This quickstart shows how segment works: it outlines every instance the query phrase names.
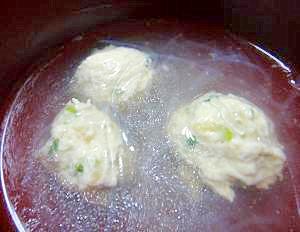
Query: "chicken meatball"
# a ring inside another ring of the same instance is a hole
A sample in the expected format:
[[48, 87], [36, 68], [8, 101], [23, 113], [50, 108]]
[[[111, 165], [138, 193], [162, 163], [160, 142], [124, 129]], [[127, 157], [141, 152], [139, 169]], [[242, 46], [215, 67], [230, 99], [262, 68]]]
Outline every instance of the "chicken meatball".
[[51, 136], [49, 140], [42, 149], [42, 154], [46, 161], [50, 161], [46, 164], [51, 164], [58, 175], [72, 185], [77, 187], [81, 190], [85, 190], [91, 187], [113, 187], [117, 185], [120, 178], [124, 175], [126, 166], [124, 162], [130, 154], [123, 142], [121, 130], [113, 120], [106, 114], [95, 107], [89, 100], [85, 103], [79, 101], [73, 98], [58, 114], [51, 126]]
[[148, 55], [136, 49], [125, 47], [116, 47], [111, 45], [101, 50], [100, 50], [89, 56], [80, 64], [74, 76], [74, 91], [80, 95], [91, 99], [93, 102], [98, 103], [106, 102], [118, 104], [126, 102], [142, 95], [151, 82], [153, 77], [153, 72], [151, 68], [151, 60]]
[[172, 114], [167, 128], [170, 139], [174, 144], [180, 157], [196, 169], [203, 182], [207, 185], [215, 192], [227, 199], [233, 201], [235, 195], [233, 187], [237, 183], [247, 186], [255, 186], [258, 188], [266, 189], [278, 179], [282, 177], [282, 171], [286, 157], [283, 151], [283, 147], [277, 141], [272, 123], [268, 117], [256, 106], [243, 98], [230, 94], [226, 95], [220, 93], [210, 92], [196, 99], [191, 103], [182, 107]]

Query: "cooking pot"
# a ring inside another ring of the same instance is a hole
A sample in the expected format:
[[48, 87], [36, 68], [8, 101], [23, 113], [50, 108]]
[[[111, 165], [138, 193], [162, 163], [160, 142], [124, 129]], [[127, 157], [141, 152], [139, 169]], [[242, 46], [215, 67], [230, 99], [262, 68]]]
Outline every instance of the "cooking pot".
[[[161, 1], [156, 0], [150, 1], [133, 1], [111, 0], [103, 1], [91, 0], [39, 1], [31, 0], [25, 1], [3, 0], [1, 9], [1, 25], [0, 29], [1, 41], [0, 52], [1, 56], [0, 69], [0, 122], [5, 118], [7, 109], [20, 86], [26, 79], [29, 66], [37, 60], [44, 52], [60, 46], [79, 33], [87, 32], [97, 25], [107, 25], [112, 23], [130, 20], [161, 19], [169, 19], [195, 23], [205, 21], [223, 26], [230, 31], [242, 36], [260, 45], [277, 57], [296, 69], [299, 64], [300, 56], [300, 46], [297, 46], [300, 38], [300, 2], [291, 0], [285, 1], [266, 1], [262, 0], [244, 1], [235, 0], [197, 1], [188, 0], [182, 1], [173, 0]], [[16, 222], [7, 208], [3, 193], [1, 191], [0, 218], [0, 231], [16, 231]], [[294, 174], [296, 194], [300, 194], [300, 171]], [[292, 84], [299, 88], [299, 77], [295, 77]], [[299, 225], [295, 224], [290, 227], [291, 231], [300, 229]], [[3, 125], [0, 129], [0, 136], [4, 129]], [[300, 103], [294, 107], [300, 108]], [[300, 168], [300, 158], [298, 162]]]

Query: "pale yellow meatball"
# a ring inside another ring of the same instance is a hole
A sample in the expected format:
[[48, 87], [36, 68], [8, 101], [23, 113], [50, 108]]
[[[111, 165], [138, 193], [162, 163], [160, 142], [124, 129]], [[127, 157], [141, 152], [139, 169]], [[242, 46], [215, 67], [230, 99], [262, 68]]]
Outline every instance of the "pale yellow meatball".
[[117, 104], [126, 102], [138, 96], [143, 94], [145, 90], [152, 80], [153, 74], [151, 67], [151, 60], [148, 55], [136, 49], [125, 47], [109, 46], [96, 52], [85, 59], [79, 66], [74, 76], [74, 88], [77, 93], [91, 99], [94, 103], [108, 102], [117, 103]]
[[99, 110], [89, 101], [82, 103], [73, 98], [56, 117], [51, 127], [51, 137], [42, 150], [42, 154], [53, 161], [55, 170], [62, 180], [66, 180], [70, 185], [78, 187], [81, 191], [91, 187], [113, 187], [117, 185], [119, 178], [124, 172], [123, 160], [129, 154], [123, 142], [120, 128], [112, 120], [109, 116]]
[[235, 96], [231, 94], [227, 95], [212, 92], [198, 98], [191, 103], [179, 109], [172, 115], [168, 124], [168, 133], [170, 138], [174, 143], [179, 155], [190, 165], [197, 169], [202, 181], [214, 191], [229, 200], [233, 201], [235, 194], [232, 187], [238, 182], [246, 186], [255, 186], [258, 188], [267, 188], [282, 176], [282, 170], [286, 158], [282, 147], [278, 142], [276, 138], [272, 123], [260, 109], [243, 98]]

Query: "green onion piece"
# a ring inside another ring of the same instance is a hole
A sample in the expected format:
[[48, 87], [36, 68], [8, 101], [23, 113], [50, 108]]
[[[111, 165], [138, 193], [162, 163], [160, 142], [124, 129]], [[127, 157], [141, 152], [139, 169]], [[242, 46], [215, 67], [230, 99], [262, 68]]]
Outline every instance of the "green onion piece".
[[73, 105], [69, 105], [67, 106], [66, 107], [66, 111], [67, 111], [74, 114], [77, 113], [77, 110], [75, 106]]
[[59, 139], [54, 139], [50, 147], [49, 154], [52, 155], [58, 152], [59, 146]]
[[186, 141], [186, 144], [189, 146], [193, 147], [197, 144], [197, 140], [195, 136], [191, 135]]
[[209, 97], [202, 101], [205, 102], [209, 102], [214, 98], [218, 97], [219, 96], [215, 94], [211, 94], [213, 95], [207, 96]]
[[84, 166], [83, 165], [79, 163], [80, 164], [76, 164], [75, 167], [76, 172], [81, 173], [84, 171]]
[[234, 135], [233, 131], [229, 128], [222, 125], [217, 124], [213, 123], [207, 123], [205, 124], [195, 124], [193, 125], [193, 129], [200, 133], [211, 132], [219, 133], [223, 138], [223, 140], [229, 142], [233, 139]]
[[231, 130], [228, 128], [224, 128], [224, 130], [223, 134], [226, 141], [229, 142], [233, 139], [233, 134], [232, 130]]

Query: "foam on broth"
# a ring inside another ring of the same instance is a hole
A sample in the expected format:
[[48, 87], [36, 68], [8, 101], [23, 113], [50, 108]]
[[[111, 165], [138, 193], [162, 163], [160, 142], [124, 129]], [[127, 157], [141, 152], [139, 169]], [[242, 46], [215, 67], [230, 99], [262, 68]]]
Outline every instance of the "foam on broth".
[[[28, 230], [45, 231], [204, 231], [239, 231], [251, 228], [266, 232], [270, 227], [279, 230], [296, 228], [297, 214], [297, 191], [293, 177], [293, 173], [296, 167], [294, 163], [297, 146], [296, 134], [290, 134], [287, 128], [299, 129], [298, 117], [292, 108], [299, 102], [299, 92], [286, 82], [296, 74], [264, 54], [256, 47], [229, 34], [218, 32], [217, 36], [203, 32], [191, 37], [178, 30], [163, 36], [158, 32], [140, 37], [126, 36], [116, 36], [116, 40], [110, 39], [98, 32], [76, 38], [62, 49], [60, 54], [34, 73], [20, 90], [13, 104], [6, 132], [4, 162], [4, 175], [9, 198], [21, 221]], [[100, 192], [77, 192], [64, 187], [55, 174], [45, 168], [34, 155], [46, 141], [49, 135], [49, 127], [54, 117], [71, 97], [70, 83], [77, 65], [95, 49], [108, 45], [135, 47], [149, 53], [154, 61], [155, 79], [143, 98], [129, 104], [126, 110], [121, 111], [113, 105], [97, 105], [110, 114], [121, 127], [127, 138], [126, 144], [133, 149], [137, 158], [136, 175], [131, 186], [122, 185], [110, 190], [106, 198], [106, 202], [100, 203], [103, 198]], [[261, 191], [254, 188], [236, 188], [236, 200], [232, 203], [228, 202], [212, 192], [204, 186], [197, 189], [196, 195], [179, 175], [178, 168], [182, 162], [171, 154], [175, 152], [166, 134], [165, 128], [170, 114], [180, 106], [211, 90], [242, 96], [260, 107], [274, 122], [280, 142], [284, 145], [288, 160], [283, 181], [275, 184], [269, 190]]]

